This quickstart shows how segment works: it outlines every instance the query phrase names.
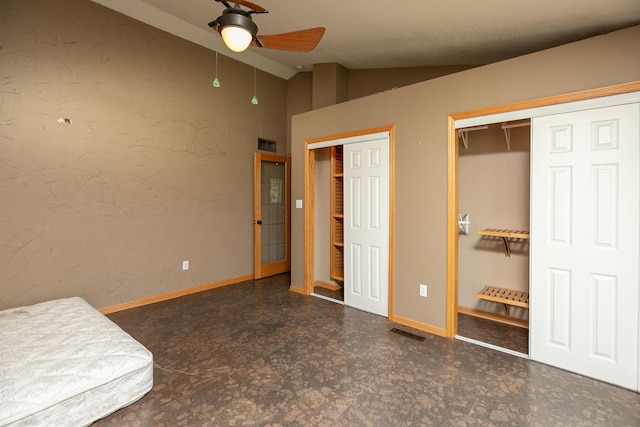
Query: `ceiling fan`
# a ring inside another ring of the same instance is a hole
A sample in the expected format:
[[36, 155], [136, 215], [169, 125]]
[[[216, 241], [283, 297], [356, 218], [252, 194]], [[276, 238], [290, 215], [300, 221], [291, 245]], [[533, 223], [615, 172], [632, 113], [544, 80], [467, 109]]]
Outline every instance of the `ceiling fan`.
[[[308, 52], [314, 49], [321, 39], [325, 31], [325, 27], [317, 27], [309, 29], [273, 35], [257, 35], [258, 28], [250, 15], [268, 13], [263, 7], [245, 0], [236, 0], [229, 2], [222, 0], [214, 0], [221, 3], [226, 7], [221, 16], [207, 24], [221, 35], [227, 47], [236, 52], [241, 52], [247, 49], [250, 44], [263, 48], [299, 52]], [[234, 2], [234, 6], [229, 5]], [[240, 6], [244, 6], [247, 10]]]

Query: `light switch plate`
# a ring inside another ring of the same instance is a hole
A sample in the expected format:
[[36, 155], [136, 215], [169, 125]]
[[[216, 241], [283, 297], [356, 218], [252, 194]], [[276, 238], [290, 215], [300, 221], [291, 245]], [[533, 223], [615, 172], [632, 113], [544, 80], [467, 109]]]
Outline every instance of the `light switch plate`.
[[420, 284], [420, 296], [423, 297], [427, 297], [427, 285], [423, 284]]
[[296, 204], [296, 208], [298, 209], [302, 209], [302, 200], [300, 199], [296, 199], [295, 204]]

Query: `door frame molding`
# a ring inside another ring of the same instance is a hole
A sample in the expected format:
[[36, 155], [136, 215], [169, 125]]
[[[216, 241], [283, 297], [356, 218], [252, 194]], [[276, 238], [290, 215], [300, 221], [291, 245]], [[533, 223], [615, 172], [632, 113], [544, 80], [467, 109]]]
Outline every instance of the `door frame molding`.
[[[254, 227], [254, 279], [266, 277], [290, 270], [291, 262], [291, 174], [291, 156], [260, 152], [254, 152], [254, 198], [253, 205]], [[261, 176], [257, 176], [258, 167], [262, 161], [281, 162], [285, 164], [285, 253], [285, 260], [263, 265], [259, 253], [259, 248], [261, 252], [261, 225], [257, 224], [256, 214], [261, 208], [261, 201], [256, 199], [256, 194], [261, 191]]]
[[446, 318], [446, 336], [452, 338], [457, 334], [458, 326], [457, 321], [458, 307], [458, 226], [457, 222], [458, 208], [458, 152], [459, 144], [456, 130], [460, 127], [461, 120], [467, 127], [476, 124], [475, 120], [482, 121], [485, 116], [497, 116], [492, 120], [485, 123], [500, 122], [499, 115], [512, 115], [508, 120], [513, 120], [517, 116], [516, 112], [520, 112], [527, 118], [531, 116], [529, 110], [533, 111], [547, 107], [579, 101], [586, 101], [598, 98], [640, 91], [640, 81], [636, 81], [622, 84], [524, 101], [472, 110], [450, 114], [447, 119], [448, 135], [448, 144], [447, 201], [447, 295]]
[[[318, 143], [327, 143], [320, 146], [331, 146], [330, 141], [356, 137], [383, 132], [388, 132], [389, 136], [389, 257], [388, 298], [388, 318], [393, 319], [394, 259], [395, 187], [395, 125], [388, 125], [379, 127], [327, 136], [305, 140], [304, 177], [304, 294], [309, 295], [313, 292], [314, 284], [315, 253], [314, 249], [315, 237], [314, 199], [315, 181], [315, 155], [314, 150], [319, 148]], [[317, 144], [312, 148], [310, 144]]]

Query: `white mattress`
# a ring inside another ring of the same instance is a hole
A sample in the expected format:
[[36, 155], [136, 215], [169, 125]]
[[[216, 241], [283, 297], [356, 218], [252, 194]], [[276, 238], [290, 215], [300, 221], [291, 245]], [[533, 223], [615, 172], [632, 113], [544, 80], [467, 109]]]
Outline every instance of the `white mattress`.
[[11, 425], [26, 425], [69, 426], [87, 425], [139, 399], [153, 387], [153, 356], [147, 349], [81, 298], [73, 297], [23, 307], [0, 311], [0, 426]]

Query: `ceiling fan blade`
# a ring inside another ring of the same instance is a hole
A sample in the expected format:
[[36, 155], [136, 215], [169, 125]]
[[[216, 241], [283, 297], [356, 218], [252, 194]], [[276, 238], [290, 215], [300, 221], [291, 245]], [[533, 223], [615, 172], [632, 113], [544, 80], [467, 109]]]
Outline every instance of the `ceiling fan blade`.
[[226, 8], [230, 8], [232, 7], [227, 1], [223, 0], [216, 0], [214, 1], [219, 2], [223, 4]]
[[256, 13], [268, 13], [268, 11], [264, 8], [254, 3], [244, 0], [231, 0], [229, 2], [231, 3], [235, 3], [246, 7], [252, 10]]
[[[257, 37], [264, 48], [270, 49], [300, 52], [308, 52], [313, 50], [321, 40], [325, 31], [325, 27], [317, 27], [309, 29], [286, 33], [271, 35], [258, 35]], [[254, 41], [252, 44], [256, 46], [260, 46]]]

